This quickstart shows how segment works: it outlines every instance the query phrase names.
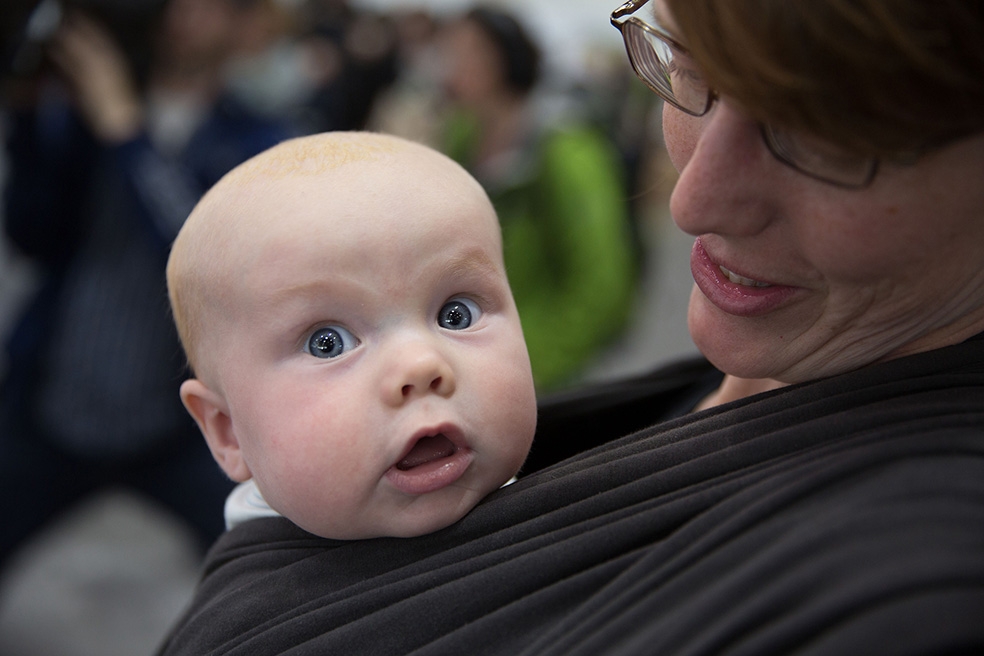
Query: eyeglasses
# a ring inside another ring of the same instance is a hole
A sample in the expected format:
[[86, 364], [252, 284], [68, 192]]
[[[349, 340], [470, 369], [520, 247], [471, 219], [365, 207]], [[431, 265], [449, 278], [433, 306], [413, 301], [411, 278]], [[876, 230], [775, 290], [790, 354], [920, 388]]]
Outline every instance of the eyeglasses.
[[[706, 115], [718, 98], [717, 93], [709, 87], [686, 49], [661, 27], [651, 25], [632, 15], [651, 0], [630, 0], [612, 12], [611, 23], [621, 32], [631, 65], [637, 75], [648, 87], [665, 101], [681, 111], [696, 117]], [[864, 188], [872, 182], [879, 168], [879, 159], [872, 157], [859, 156], [831, 143], [809, 135], [783, 129], [767, 124], [761, 124], [761, 134], [770, 153], [782, 163], [807, 176], [837, 186], [855, 189]]]

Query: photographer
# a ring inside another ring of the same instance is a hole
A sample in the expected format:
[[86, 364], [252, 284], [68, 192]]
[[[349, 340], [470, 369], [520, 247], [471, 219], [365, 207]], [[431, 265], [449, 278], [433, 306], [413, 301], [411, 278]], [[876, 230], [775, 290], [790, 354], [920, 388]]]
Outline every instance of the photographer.
[[205, 544], [221, 532], [221, 506], [231, 485], [216, 468], [179, 401], [177, 391], [185, 364], [167, 310], [163, 273], [169, 245], [197, 198], [233, 166], [289, 135], [282, 125], [253, 116], [223, 93], [220, 70], [232, 46], [241, 3], [234, 0], [171, 0], [118, 6], [89, 2], [85, 9], [45, 2], [36, 11], [50, 11], [58, 26], [42, 44], [39, 69], [7, 85], [9, 175], [5, 200], [4, 226], [9, 240], [41, 269], [41, 287], [14, 328], [8, 346], [9, 366], [0, 399], [0, 510], [7, 520], [0, 545], [0, 565], [32, 533], [83, 497], [106, 486], [124, 486], [145, 493], [187, 519]]

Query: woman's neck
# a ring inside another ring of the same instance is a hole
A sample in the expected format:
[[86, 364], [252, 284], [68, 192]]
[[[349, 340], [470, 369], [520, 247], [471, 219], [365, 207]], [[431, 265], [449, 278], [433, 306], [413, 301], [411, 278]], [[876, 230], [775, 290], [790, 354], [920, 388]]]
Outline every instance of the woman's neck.
[[727, 374], [718, 388], [706, 397], [696, 406], [695, 411], [702, 410], [743, 398], [752, 395], [782, 387], [787, 384], [773, 379], [748, 379], [740, 378]]

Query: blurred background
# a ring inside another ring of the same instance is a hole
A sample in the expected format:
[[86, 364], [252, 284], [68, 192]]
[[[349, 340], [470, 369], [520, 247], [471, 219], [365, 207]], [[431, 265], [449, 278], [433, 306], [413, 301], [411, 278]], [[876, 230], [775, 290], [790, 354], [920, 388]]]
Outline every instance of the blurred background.
[[[0, 337], [9, 345], [0, 355], [4, 413], [0, 421], [0, 473], [22, 482], [3, 484], [4, 513], [31, 519], [8, 529], [0, 562], [0, 656], [150, 655], [193, 592], [202, 552], [215, 533], [198, 515], [213, 516], [224, 489], [204, 480], [218, 473], [168, 405], [155, 414], [154, 393], [177, 399], [172, 337], [161, 332], [159, 357], [140, 339], [169, 329], [162, 280], [167, 245], [199, 194], [235, 164], [285, 136], [340, 129], [377, 129], [428, 143], [457, 159], [485, 185], [501, 217], [507, 263], [542, 395], [591, 382], [639, 373], [695, 351], [686, 330], [690, 239], [673, 227], [666, 207], [675, 176], [662, 148], [657, 99], [631, 73], [609, 6], [596, 0], [538, 3], [505, 0], [484, 4], [451, 0], [4, 0], [0, 21], [3, 48], [0, 96], [0, 184], [5, 192], [0, 214]], [[106, 422], [93, 410], [104, 404], [111, 416], [155, 416], [157, 423], [118, 421], [116, 443], [104, 435]], [[100, 371], [126, 370], [125, 383], [102, 384]], [[44, 451], [27, 455], [4, 445], [44, 442]], [[59, 492], [44, 508], [34, 503], [38, 486]], [[140, 372], [171, 387], [142, 392]], [[89, 392], [74, 409], [68, 398], [83, 388]]]

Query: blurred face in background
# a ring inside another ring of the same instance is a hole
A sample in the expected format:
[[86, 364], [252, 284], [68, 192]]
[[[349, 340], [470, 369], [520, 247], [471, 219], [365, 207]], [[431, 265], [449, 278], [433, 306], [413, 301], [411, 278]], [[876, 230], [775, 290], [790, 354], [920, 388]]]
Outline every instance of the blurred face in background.
[[445, 84], [447, 92], [453, 101], [469, 109], [479, 109], [488, 101], [509, 93], [501, 54], [492, 39], [474, 21], [462, 20], [449, 26], [444, 37], [444, 50], [446, 70]]
[[233, 46], [237, 27], [238, 11], [231, 0], [169, 0], [163, 18], [161, 47], [170, 64], [183, 68], [213, 65], [225, 57]]

